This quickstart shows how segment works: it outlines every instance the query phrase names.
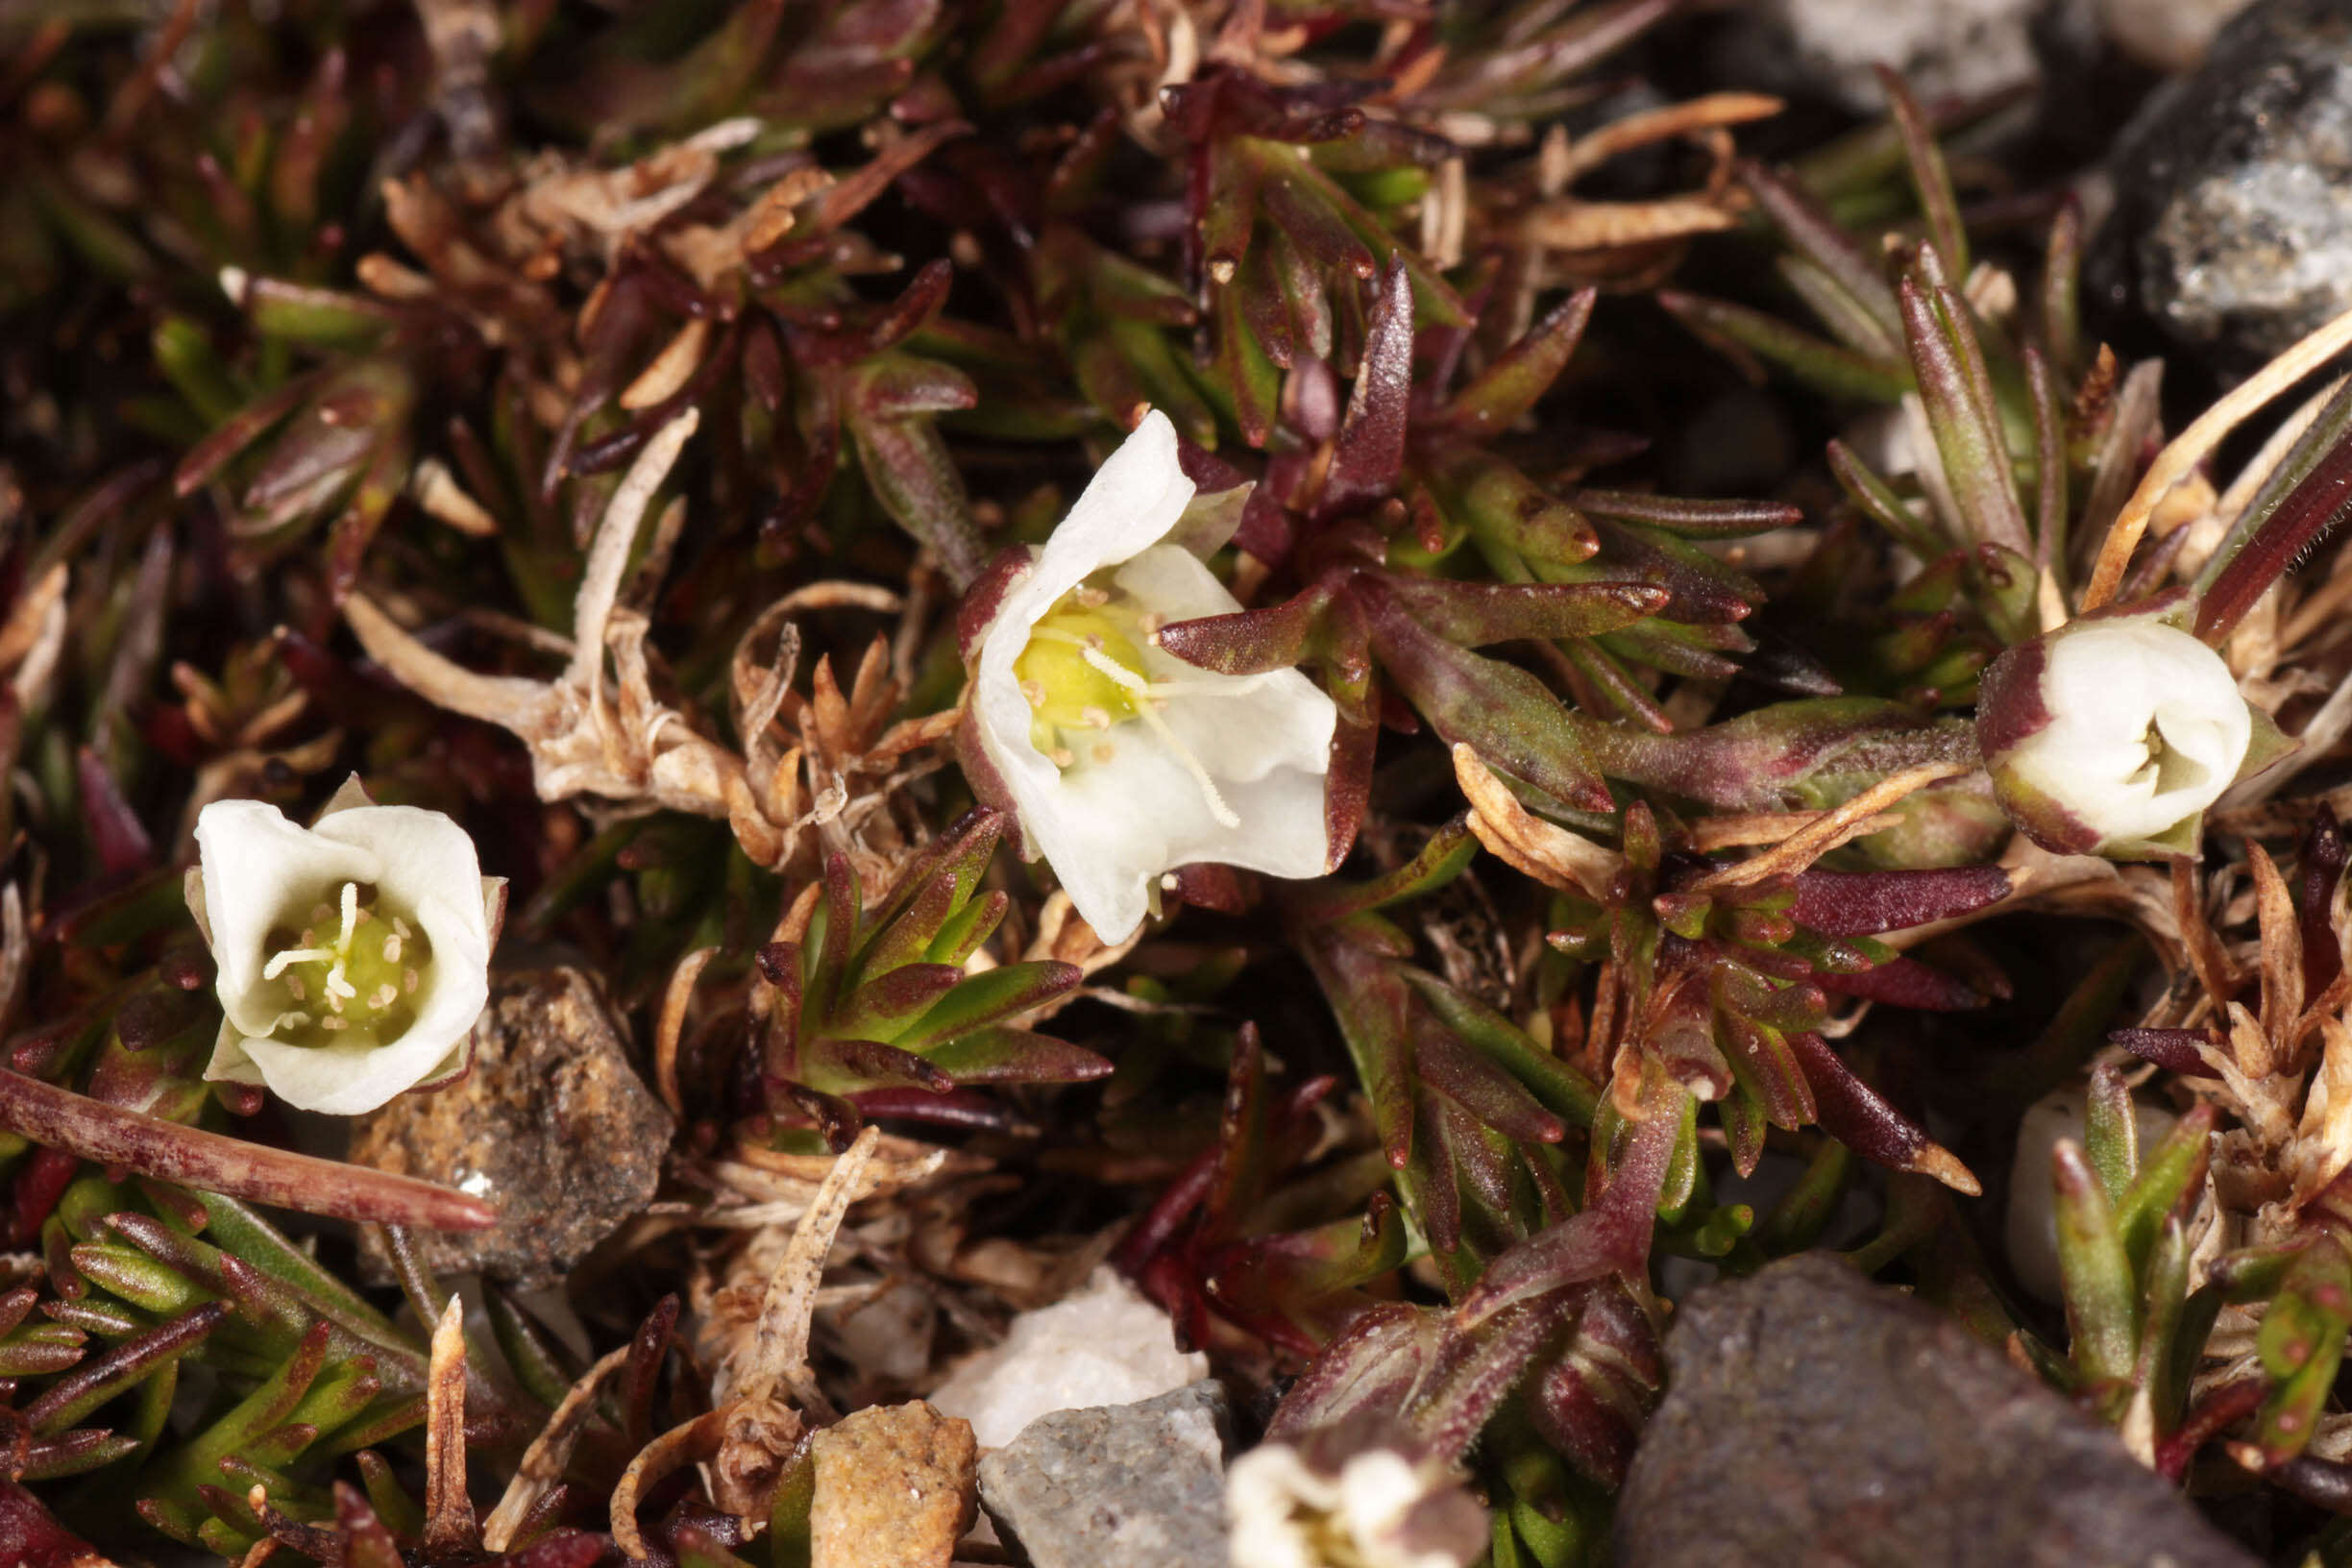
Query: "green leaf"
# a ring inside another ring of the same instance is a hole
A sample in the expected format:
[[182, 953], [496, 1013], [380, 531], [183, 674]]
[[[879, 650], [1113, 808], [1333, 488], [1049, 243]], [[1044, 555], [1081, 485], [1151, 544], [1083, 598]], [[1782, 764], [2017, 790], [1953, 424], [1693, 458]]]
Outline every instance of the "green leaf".
[[939, 1001], [895, 1041], [900, 1047], [922, 1054], [968, 1031], [1022, 1015], [1074, 989], [1083, 979], [1082, 971], [1071, 964], [1050, 961], [1006, 965], [968, 978]]

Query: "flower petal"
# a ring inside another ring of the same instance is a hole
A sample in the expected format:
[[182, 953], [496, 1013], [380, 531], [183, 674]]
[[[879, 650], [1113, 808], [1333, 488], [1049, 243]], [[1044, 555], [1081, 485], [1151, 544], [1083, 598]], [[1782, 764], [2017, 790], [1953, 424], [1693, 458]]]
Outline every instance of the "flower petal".
[[255, 799], [214, 800], [201, 810], [195, 831], [200, 856], [206, 914], [218, 973], [215, 990], [230, 1019], [247, 1034], [263, 1034], [274, 1024], [279, 1008], [253, 995], [267, 958], [268, 932], [274, 924], [300, 925], [314, 903], [332, 902], [343, 882], [376, 882], [386, 870], [367, 846], [327, 838], [289, 821], [276, 807]]
[[381, 868], [375, 880], [383, 899], [413, 912], [431, 941], [434, 966], [480, 968], [489, 961], [490, 942], [478, 852], [471, 837], [445, 814], [405, 806], [369, 806], [343, 810], [322, 820], [313, 831], [320, 837], [354, 845], [370, 853]]
[[1125, 561], [1163, 540], [1181, 517], [1195, 489], [1178, 462], [1176, 431], [1165, 416], [1154, 409], [1100, 467], [1068, 514], [1046, 542], [1027, 576], [1007, 590], [1001, 610], [983, 644], [979, 666], [984, 674], [992, 667], [992, 654], [1006, 673], [1028, 643], [1031, 628], [1060, 598], [1099, 569]]
[[[429, 1031], [421, 1014], [416, 1024], [393, 1041], [380, 1044], [342, 1043], [306, 1047], [249, 1036], [239, 1042], [264, 1084], [280, 1098], [300, 1109], [334, 1115], [356, 1115], [375, 1109], [429, 1077], [465, 1048], [467, 1030], [460, 1030], [453, 1042], [445, 1030]], [[224, 1077], [230, 1074], [208, 1068], [207, 1077]], [[478, 1016], [482, 1003], [476, 1001], [472, 1011]], [[217, 1047], [214, 1069], [221, 1064]]]

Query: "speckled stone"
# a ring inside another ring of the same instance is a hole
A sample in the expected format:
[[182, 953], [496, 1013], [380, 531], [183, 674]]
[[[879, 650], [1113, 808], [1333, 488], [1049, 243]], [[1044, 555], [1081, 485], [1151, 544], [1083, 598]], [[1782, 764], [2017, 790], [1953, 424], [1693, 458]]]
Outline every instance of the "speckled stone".
[[2262, 0], [2223, 26], [2198, 70], [2161, 88], [2126, 131], [2111, 159], [2117, 201], [2093, 255], [2093, 278], [2111, 305], [2142, 314], [2176, 345], [2228, 372], [2243, 372], [2352, 306], [2352, 0]]
[[816, 1435], [813, 1443], [814, 1489], [811, 1507], [811, 1568], [943, 1568], [974, 1518], [975, 1444], [968, 1422], [941, 1414], [918, 1400], [901, 1406], [862, 1409]]
[[[2253, 1568], [2256, 1562], [2129, 1455], [2119, 1438], [1973, 1337], [1958, 1321], [1899, 1291], [1873, 1284], [1836, 1256], [1807, 1253], [1696, 1293], [1678, 1311], [1666, 1343], [1669, 1393], [1644, 1433], [1614, 1512], [1612, 1561], [1620, 1568]], [[1699, 1498], [1739, 1499], [1738, 1507], [1694, 1507]]]
[[[475, 1055], [469, 1074], [444, 1090], [404, 1095], [355, 1121], [351, 1161], [452, 1186], [500, 1206], [499, 1224], [478, 1233], [418, 1233], [425, 1258], [440, 1273], [477, 1272], [527, 1286], [551, 1284], [652, 1198], [673, 1131], [671, 1115], [635, 1072], [623, 1030], [590, 980], [573, 968], [554, 968], [495, 974], [490, 1000], [475, 1030]], [[387, 1261], [373, 1251], [365, 1260], [380, 1272]]]
[[1206, 1380], [1137, 1404], [1058, 1411], [1031, 1422], [1014, 1442], [982, 1459], [979, 1472], [982, 1503], [1002, 1535], [1017, 1540], [1035, 1568], [1188, 1568], [1224, 1563], [1223, 1461], [1227, 1403], [1221, 1384]]

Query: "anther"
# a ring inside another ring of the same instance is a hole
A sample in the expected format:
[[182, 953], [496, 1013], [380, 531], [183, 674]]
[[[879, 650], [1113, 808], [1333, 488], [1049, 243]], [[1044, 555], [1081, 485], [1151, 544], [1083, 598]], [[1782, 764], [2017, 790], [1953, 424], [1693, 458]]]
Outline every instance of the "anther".
[[1096, 743], [1091, 748], [1090, 756], [1096, 764], [1108, 764], [1115, 758], [1115, 747], [1109, 743]]
[[404, 940], [402, 936], [395, 934], [384, 939], [382, 945], [382, 957], [387, 962], [395, 963], [399, 961], [404, 945]]

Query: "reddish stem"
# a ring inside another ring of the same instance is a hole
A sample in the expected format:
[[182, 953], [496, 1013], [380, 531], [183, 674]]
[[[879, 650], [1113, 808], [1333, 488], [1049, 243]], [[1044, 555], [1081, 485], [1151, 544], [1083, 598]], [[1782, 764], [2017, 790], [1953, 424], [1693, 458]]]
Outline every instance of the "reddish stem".
[[314, 1158], [189, 1127], [104, 1103], [14, 1072], [0, 1071], [0, 1127], [84, 1160], [254, 1202], [331, 1217], [456, 1231], [484, 1229], [498, 1223], [499, 1211], [478, 1198], [410, 1177]]

